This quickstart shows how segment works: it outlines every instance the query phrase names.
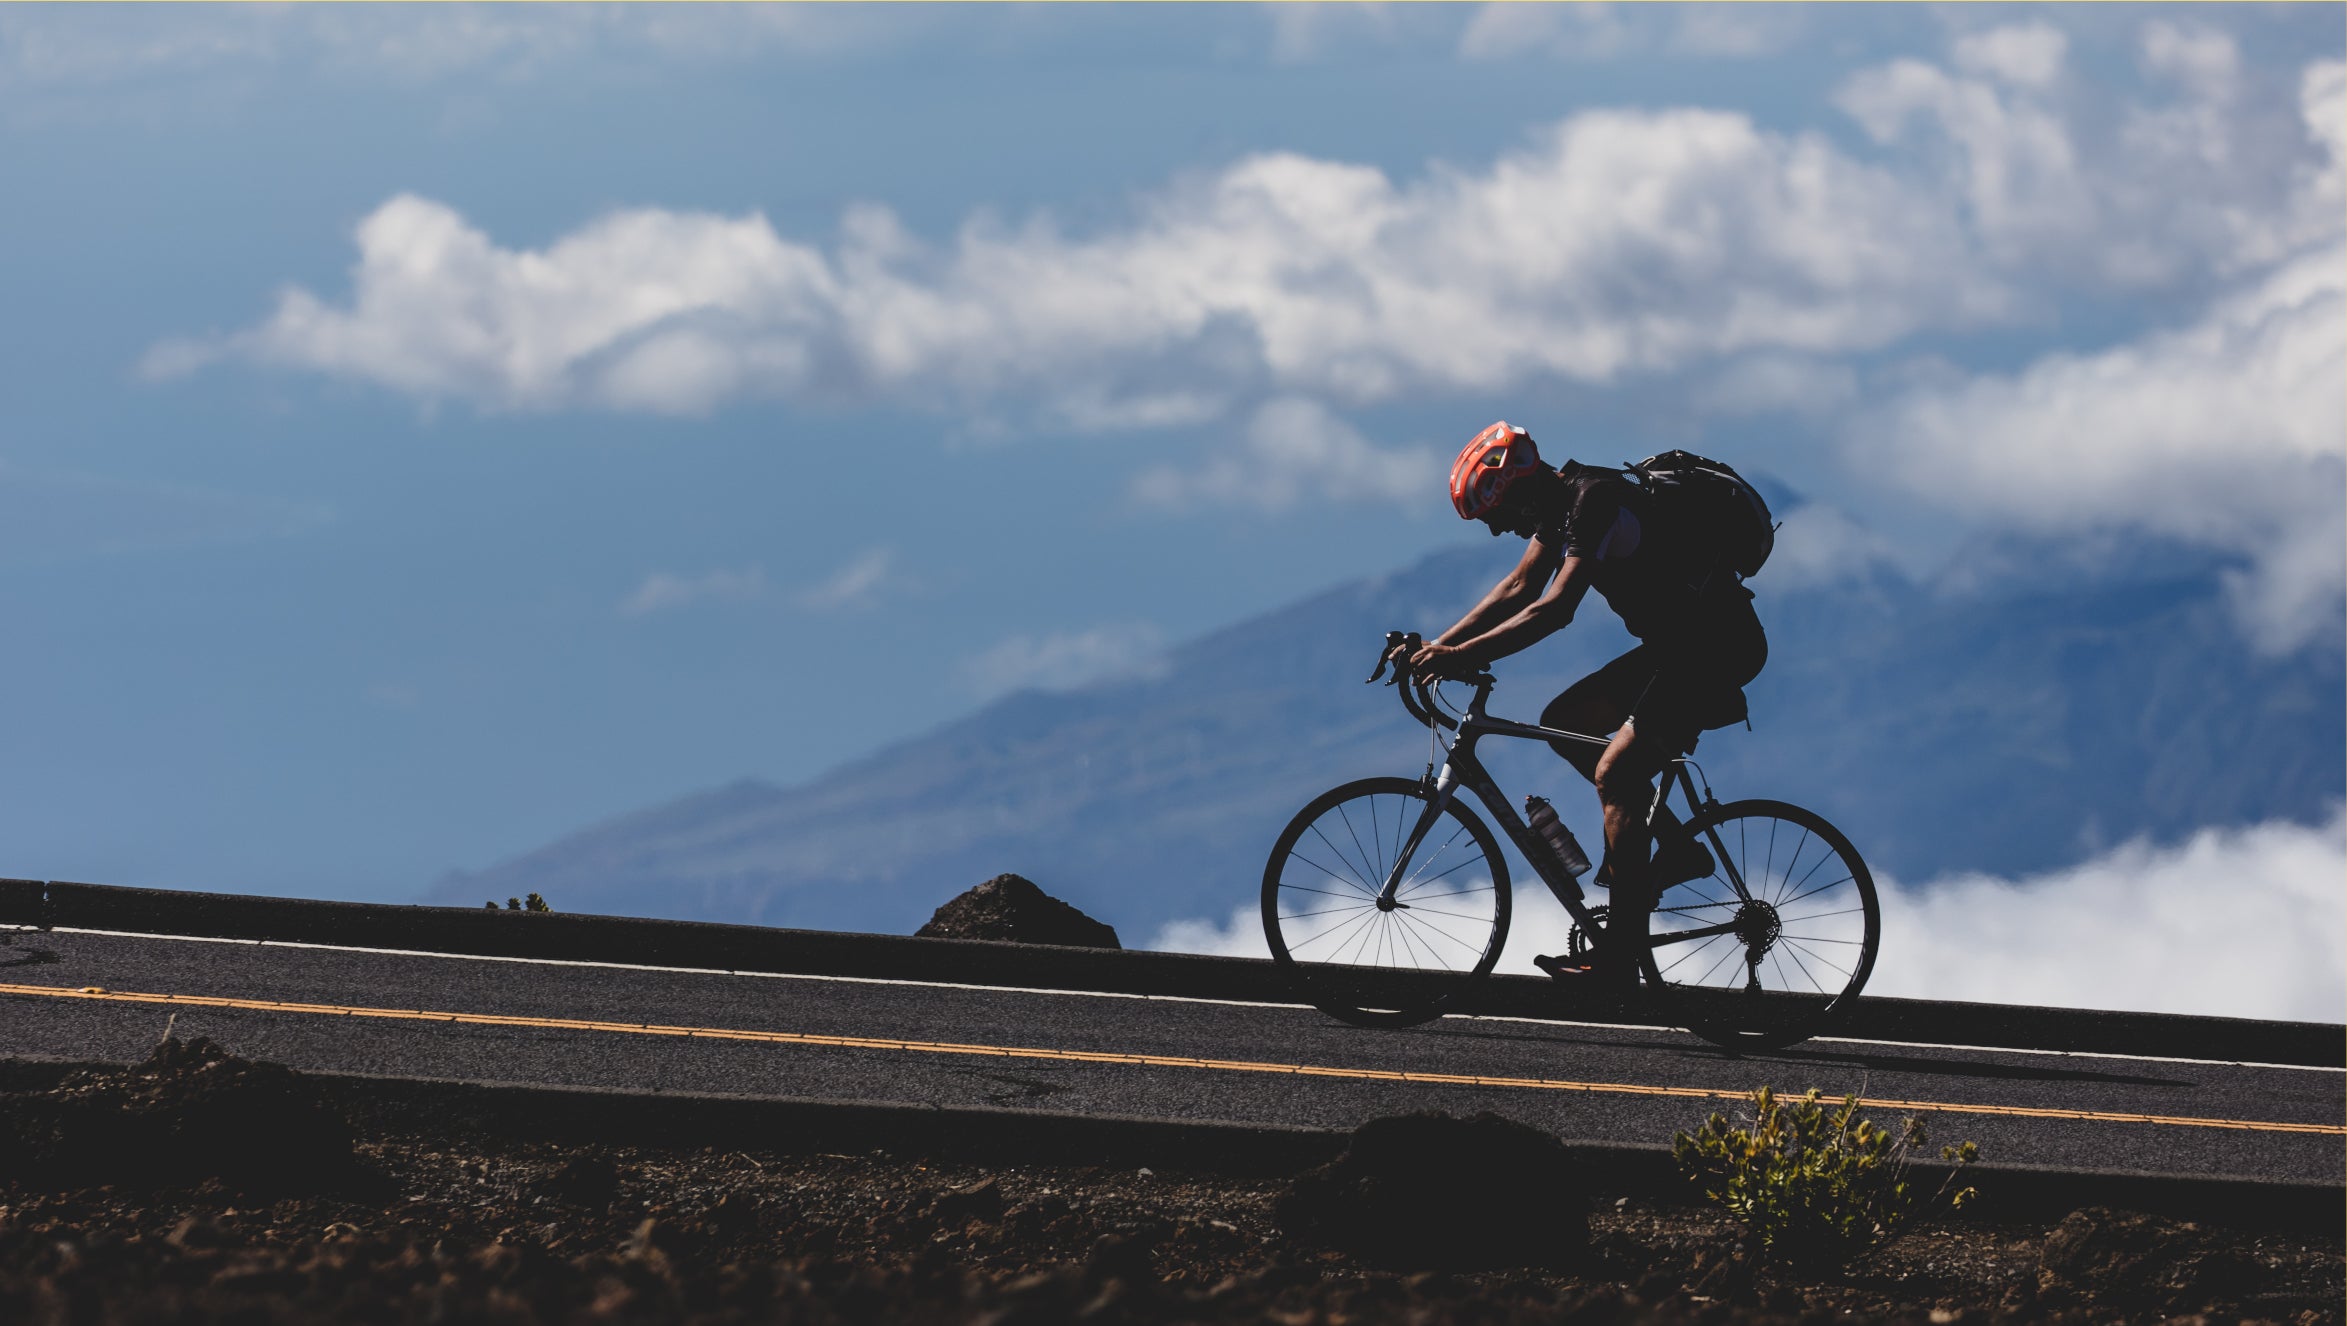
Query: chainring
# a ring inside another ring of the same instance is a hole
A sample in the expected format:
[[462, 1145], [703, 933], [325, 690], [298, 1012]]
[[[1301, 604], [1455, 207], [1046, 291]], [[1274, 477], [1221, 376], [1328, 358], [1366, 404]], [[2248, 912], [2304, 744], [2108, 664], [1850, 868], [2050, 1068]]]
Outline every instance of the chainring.
[[[1590, 936], [1576, 923], [1570, 929], [1567, 942], [1567, 956], [1579, 957], [1590, 951], [1592, 946]], [[1609, 907], [1602, 904], [1589, 909], [1588, 915], [1593, 925], [1602, 930], [1609, 917]]]

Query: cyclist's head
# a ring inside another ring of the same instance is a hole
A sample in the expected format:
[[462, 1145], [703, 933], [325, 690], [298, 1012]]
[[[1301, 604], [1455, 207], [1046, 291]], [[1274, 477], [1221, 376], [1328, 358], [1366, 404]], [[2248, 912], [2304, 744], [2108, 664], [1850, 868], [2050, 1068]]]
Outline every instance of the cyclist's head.
[[1519, 483], [1528, 475], [1548, 473], [1528, 432], [1501, 420], [1478, 433], [1458, 455], [1450, 475], [1450, 497], [1462, 519], [1483, 520], [1495, 536], [1502, 533], [1530, 534], [1534, 518], [1525, 499], [1536, 484]]

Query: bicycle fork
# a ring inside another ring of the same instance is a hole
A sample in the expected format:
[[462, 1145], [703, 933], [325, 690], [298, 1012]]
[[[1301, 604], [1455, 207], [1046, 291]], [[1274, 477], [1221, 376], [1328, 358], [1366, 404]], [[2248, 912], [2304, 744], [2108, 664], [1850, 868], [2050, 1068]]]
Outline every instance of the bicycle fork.
[[1399, 886], [1424, 839], [1447, 809], [1461, 782], [1447, 760], [1433, 781], [1430, 796], [1421, 815], [1411, 829], [1398, 853], [1395, 861], [1376, 898], [1376, 905], [1380, 911], [1408, 909], [1409, 904], [1399, 901], [1397, 894]]

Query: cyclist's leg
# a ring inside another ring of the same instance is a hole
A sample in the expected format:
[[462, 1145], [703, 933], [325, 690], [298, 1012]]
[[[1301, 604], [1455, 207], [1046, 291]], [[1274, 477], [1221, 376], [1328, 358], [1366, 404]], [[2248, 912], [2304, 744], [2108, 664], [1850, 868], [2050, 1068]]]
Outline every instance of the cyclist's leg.
[[[1617, 733], [1652, 678], [1654, 667], [1649, 649], [1641, 644], [1612, 660], [1559, 693], [1541, 712], [1540, 725], [1597, 736]], [[1598, 764], [1606, 748], [1591, 744], [1562, 741], [1549, 743], [1557, 753], [1593, 784], [1596, 780]]]
[[[1608, 927], [1620, 933], [1643, 933], [1643, 927], [1625, 928], [1625, 921], [1652, 904], [1649, 855], [1650, 841], [1649, 814], [1654, 810], [1655, 778], [1684, 747], [1692, 733], [1661, 715], [1648, 715], [1643, 723], [1633, 715], [1599, 757], [1595, 780], [1604, 815], [1606, 869], [1610, 878], [1612, 920]], [[1618, 952], [1610, 956], [1619, 961], [1634, 962], [1636, 956]]]
[[[1634, 712], [1650, 711], [1658, 702], [1654, 692], [1658, 682], [1659, 652], [1653, 645], [1641, 644], [1612, 660], [1556, 696], [1542, 712], [1541, 725], [1597, 735], [1619, 734]], [[1593, 784], [1597, 781], [1599, 764], [1611, 748], [1581, 743], [1551, 742], [1552, 748]], [[1653, 831], [1666, 840], [1679, 822], [1667, 806], [1654, 808]], [[1611, 867], [1602, 863], [1595, 876], [1596, 883], [1611, 885]], [[1669, 722], [1669, 714], [1648, 718], [1649, 735], [1654, 733], [1657, 721]], [[1671, 754], [1684, 753], [1685, 746]]]

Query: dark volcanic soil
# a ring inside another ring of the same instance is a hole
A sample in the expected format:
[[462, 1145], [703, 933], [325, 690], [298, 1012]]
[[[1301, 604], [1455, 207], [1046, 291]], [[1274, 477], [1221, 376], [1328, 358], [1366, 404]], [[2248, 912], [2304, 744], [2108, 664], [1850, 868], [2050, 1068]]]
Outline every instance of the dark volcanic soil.
[[[1078, 1167], [973, 1167], [906, 1156], [562, 1146], [406, 1122], [396, 1131], [354, 1120], [356, 1165], [322, 1170], [311, 1192], [217, 1176], [168, 1187], [80, 1185], [64, 1168], [54, 1114], [35, 1109], [53, 1139], [40, 1175], [0, 1160], [0, 1323], [721, 1321], [972, 1323], [1254, 1321], [1294, 1326], [1315, 1322], [1917, 1321], [2206, 1319], [2338, 1323], [2343, 1289], [2340, 1243], [2079, 1216], [2054, 1239], [2053, 1275], [2044, 1274], [2049, 1229], [1925, 1225], [1846, 1274], [1785, 1281], [1736, 1256], [1733, 1225], [1697, 1209], [1598, 1200], [1589, 1218], [1591, 1249], [1549, 1266], [1455, 1274], [1377, 1269], [1285, 1237], [1273, 1217], [1283, 1182]], [[70, 1088], [80, 1099], [153, 1098], [153, 1083], [109, 1086], [92, 1073]], [[0, 1095], [0, 1113], [21, 1120], [31, 1094]]]

